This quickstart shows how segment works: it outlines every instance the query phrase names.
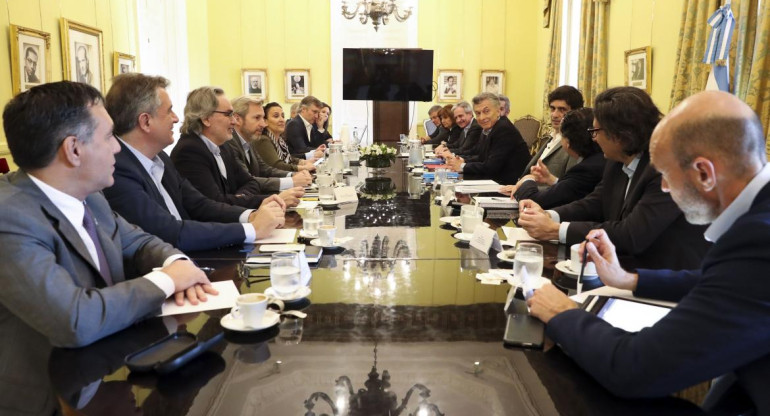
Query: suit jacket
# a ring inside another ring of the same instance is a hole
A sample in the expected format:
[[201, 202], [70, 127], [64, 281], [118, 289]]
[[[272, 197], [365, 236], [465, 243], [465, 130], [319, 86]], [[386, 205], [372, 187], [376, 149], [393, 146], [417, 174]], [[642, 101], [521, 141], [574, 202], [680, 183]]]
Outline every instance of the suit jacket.
[[300, 159], [292, 156], [292, 163], [288, 163], [280, 159], [272, 140], [265, 134], [258, 139], [251, 142], [250, 145], [254, 154], [258, 154], [267, 165], [272, 167], [278, 169], [296, 172], [298, 169], [297, 165]]
[[430, 144], [434, 146], [434, 147], [441, 144], [441, 142], [446, 141], [449, 135], [449, 131], [442, 126], [438, 126], [436, 130], [435, 129], [433, 134], [429, 135], [430, 139], [424, 142], [424, 144]]
[[[569, 155], [559, 142], [551, 153], [543, 159], [543, 162], [554, 176], [561, 178], [565, 173], [565, 172], [576, 164], [576, 159], [571, 158]], [[538, 151], [535, 156], [532, 157], [522, 173], [522, 176], [526, 175], [530, 173], [530, 168], [535, 165], [547, 147], [544, 144]]]
[[491, 179], [501, 184], [514, 183], [519, 176], [529, 158], [527, 146], [519, 132], [507, 117], [501, 117], [493, 126], [486, 138], [482, 138], [479, 161], [466, 163], [463, 170], [463, 177], [469, 179]]
[[174, 204], [182, 219], [178, 220], [169, 212], [164, 200], [153, 180], [135, 156], [121, 141], [121, 151], [116, 156], [114, 184], [103, 191], [113, 209], [130, 222], [172, 244], [182, 250], [200, 250], [217, 248], [223, 246], [243, 243], [245, 236], [243, 226], [237, 222], [244, 209], [207, 198], [179, 174], [168, 156], [162, 152], [158, 155], [165, 165], [164, 173], [161, 182]]
[[554, 185], [542, 190], [535, 181], [527, 181], [521, 184], [513, 196], [518, 200], [529, 199], [536, 201], [543, 209], [549, 209], [575, 201], [582, 198], [592, 192], [601, 179], [604, 171], [606, 159], [602, 153], [598, 152], [586, 158], [568, 170], [559, 179]]
[[450, 151], [458, 145], [462, 134], [462, 130], [459, 126], [455, 125], [448, 131], [446, 138], [446, 146]]
[[459, 145], [456, 149], [455, 153], [467, 160], [473, 160], [479, 156], [482, 144], [480, 138], [481, 138], [482, 130], [477, 121], [473, 119], [468, 129], [467, 134], [463, 131], [460, 138]]
[[261, 189], [267, 192], [276, 192], [280, 191], [280, 178], [286, 177], [290, 172], [284, 170], [276, 169], [268, 165], [249, 147], [249, 158], [247, 158], [246, 153], [241, 143], [240, 138], [237, 133], [234, 133], [232, 139], [226, 142], [224, 146], [229, 146], [236, 159], [236, 162], [252, 175], [259, 184]]
[[322, 145], [328, 145], [327, 140], [328, 140], [333, 138], [328, 129], [325, 129], [323, 133], [321, 132], [314, 126], [311, 132], [312, 136], [310, 142], [310, 147], [314, 150]]
[[619, 162], [607, 162], [602, 179], [591, 194], [582, 199], [553, 209], [559, 214], [561, 221], [570, 221], [567, 234], [567, 244], [571, 245], [583, 241], [589, 230], [596, 228], [603, 228], [615, 245], [622, 263], [626, 268], [647, 267], [680, 269], [698, 267], [709, 245], [702, 236], [706, 227], [689, 224], [668, 193], [661, 191], [661, 176], [649, 163], [649, 154], [646, 150], [642, 155], [625, 198], [623, 198], [628, 178], [622, 170], [623, 164]]
[[636, 333], [630, 333], [611, 327], [595, 316], [580, 310], [570, 310], [557, 315], [547, 324], [547, 334], [556, 342], [583, 368], [614, 394], [629, 397], [662, 396], [726, 373], [735, 372], [739, 384], [751, 399], [759, 415], [770, 414], [770, 397], [767, 393], [770, 376], [770, 287], [767, 276], [770, 262], [770, 185], [766, 185], [756, 197], [749, 211], [737, 219], [707, 253], [698, 269], [686, 271], [658, 270], [640, 270], [636, 296], [678, 301], [678, 305], [653, 326]]
[[215, 159], [201, 138], [196, 134], [183, 134], [171, 153], [171, 159], [179, 173], [204, 195], [209, 198], [217, 201], [249, 208], [258, 208], [265, 196], [257, 183], [245, 169], [237, 163], [229, 147], [220, 145], [221, 155], [226, 168], [227, 178], [222, 177]]
[[24, 410], [37, 413], [44, 412], [51, 401], [47, 375], [47, 356], [52, 346], [75, 347], [86, 345], [128, 326], [140, 319], [158, 311], [165, 298], [164, 292], [147, 279], [135, 277], [161, 265], [168, 256], [180, 253], [170, 245], [132, 225], [112, 212], [105, 198], [99, 192], [88, 196], [86, 200], [98, 225], [97, 231], [115, 284], [107, 288], [76, 229], [22, 170], [0, 177], [0, 243], [2, 247], [0, 251], [0, 281], [4, 289], [0, 293], [0, 332], [9, 337], [0, 347], [0, 412], [17, 414]]
[[[292, 156], [302, 159], [304, 159], [306, 153], [315, 149], [311, 145], [311, 140], [307, 133], [304, 122], [299, 114], [297, 114], [291, 123], [287, 123], [285, 130], [285, 140]], [[311, 135], [313, 130], [317, 130], [315, 126], [312, 126], [311, 131]]]

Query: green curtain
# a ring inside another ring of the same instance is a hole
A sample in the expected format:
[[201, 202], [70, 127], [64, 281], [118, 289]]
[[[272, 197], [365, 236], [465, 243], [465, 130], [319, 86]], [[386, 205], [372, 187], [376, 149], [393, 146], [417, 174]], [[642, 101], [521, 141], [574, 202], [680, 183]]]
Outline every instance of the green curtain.
[[578, 73], [578, 88], [583, 94], [586, 106], [592, 106], [594, 97], [607, 88], [607, 12], [609, 0], [582, 0], [579, 48], [580, 54]]
[[[756, 30], [756, 42], [754, 48], [749, 74], [748, 85], [746, 89], [745, 101], [758, 115], [763, 125], [766, 136], [770, 133], [770, 0], [764, 0], [762, 3], [762, 9], [759, 16], [758, 26]], [[770, 155], [770, 145], [766, 144], [766, 149]]]
[[546, 72], [543, 101], [543, 113], [541, 119], [548, 119], [549, 109], [547, 99], [548, 93], [559, 86], [560, 60], [561, 56], [562, 6], [562, 0], [553, 0], [551, 4], [551, 15], [553, 19], [551, 26], [551, 41]]
[[719, 0], [685, 0], [680, 28], [679, 43], [677, 50], [676, 70], [671, 95], [671, 108], [675, 107], [681, 101], [694, 93], [704, 90], [710, 71], [710, 65], [702, 63], [710, 28], [706, 21], [720, 5]]

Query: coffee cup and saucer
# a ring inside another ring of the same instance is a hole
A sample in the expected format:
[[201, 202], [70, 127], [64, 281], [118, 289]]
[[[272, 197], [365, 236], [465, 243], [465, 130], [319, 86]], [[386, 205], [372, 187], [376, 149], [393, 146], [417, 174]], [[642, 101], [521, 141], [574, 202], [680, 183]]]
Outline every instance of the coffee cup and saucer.
[[[575, 244], [570, 247], [570, 259], [561, 261], [555, 264], [555, 268], [566, 275], [573, 277], [577, 277], [580, 273], [581, 269], [581, 259], [579, 253], [580, 244]], [[591, 261], [587, 261], [583, 273], [583, 279], [588, 280], [596, 279], [598, 275], [595, 264]]]
[[[226, 329], [239, 332], [251, 332], [263, 330], [269, 328], [278, 324], [280, 320], [280, 314], [268, 309], [267, 310], [268, 303], [274, 303], [268, 295], [260, 293], [249, 293], [241, 295], [236, 298], [236, 306], [232, 308], [231, 312], [221, 318], [220, 323]], [[279, 300], [279, 306], [283, 306]]]

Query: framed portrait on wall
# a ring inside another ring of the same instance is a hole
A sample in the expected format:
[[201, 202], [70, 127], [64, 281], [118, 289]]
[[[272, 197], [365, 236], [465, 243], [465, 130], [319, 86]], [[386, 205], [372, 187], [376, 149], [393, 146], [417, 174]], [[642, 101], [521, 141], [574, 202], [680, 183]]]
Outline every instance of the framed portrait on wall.
[[266, 69], [242, 69], [242, 83], [243, 95], [247, 95], [256, 99], [265, 100], [267, 96], [267, 86]]
[[61, 33], [63, 68], [64, 78], [68, 80], [86, 83], [90, 85], [105, 93], [102, 30], [61, 18]]
[[113, 76], [115, 76], [126, 73], [136, 72], [135, 60], [135, 56], [122, 53], [118, 52], [113, 52]]
[[51, 81], [50, 44], [51, 35], [48, 33], [11, 24], [10, 29], [11, 70], [13, 95], [17, 94], [37, 85]]
[[438, 102], [459, 102], [462, 98], [463, 76], [463, 70], [438, 70]]
[[651, 93], [651, 47], [648, 46], [625, 51], [625, 85], [639, 88], [647, 91], [648, 94]]
[[285, 72], [286, 100], [288, 102], [292, 102], [299, 101], [306, 96], [310, 94], [310, 69], [287, 69]]
[[488, 92], [496, 94], [502, 94], [504, 91], [504, 71], [500, 70], [481, 70], [480, 87], [480, 92]]

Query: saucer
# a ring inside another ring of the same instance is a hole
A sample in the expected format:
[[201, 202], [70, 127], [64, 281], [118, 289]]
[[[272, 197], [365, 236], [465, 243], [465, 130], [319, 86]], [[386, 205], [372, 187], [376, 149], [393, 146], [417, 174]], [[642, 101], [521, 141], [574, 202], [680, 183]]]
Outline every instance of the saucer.
[[305, 238], [312, 239], [318, 238], [318, 234], [311, 234], [307, 233], [304, 229], [301, 229], [299, 232], [299, 237]]
[[319, 200], [318, 203], [319, 205], [324, 206], [334, 206], [338, 205], [338, 201], [334, 200]]
[[311, 290], [308, 286], [303, 286], [293, 293], [289, 295], [278, 295], [271, 286], [264, 290], [264, 294], [268, 296], [280, 300], [289, 302], [305, 298], [311, 294]]
[[458, 233], [453, 234], [453, 237], [461, 241], [466, 242], [470, 242], [471, 238], [472, 238], [473, 234], [467, 233], [458, 232]]
[[250, 332], [262, 330], [273, 326], [279, 323], [280, 319], [280, 315], [270, 310], [266, 310], [263, 316], [262, 323], [258, 328], [246, 327], [241, 319], [236, 319], [229, 313], [220, 319], [220, 323], [223, 327], [229, 330], [241, 332]]
[[456, 219], [458, 219], [461, 217], [457, 216], [447, 216], [439, 218], [441, 219], [438, 220], [443, 223], [449, 224]]
[[[451, 226], [459, 230], [460, 228], [461, 230], [461, 220], [458, 218], [449, 223]], [[482, 222], [478, 225], [488, 228], [491, 226], [489, 224], [485, 222]]]
[[340, 246], [343, 242], [340, 238], [335, 238], [334, 240], [334, 244], [327, 246], [322, 245], [320, 241], [320, 238], [315, 238], [310, 241], [310, 244], [314, 246], [326, 248], [335, 248]]
[[[506, 250], [498, 252], [496, 256], [499, 260], [506, 262], [510, 262], [512, 263], [514, 261], [515, 249], [508, 249], [510, 250]], [[513, 253], [510, 256], [506, 253], [511, 252]]]
[[[576, 272], [571, 269], [570, 265], [571, 261], [569, 260], [564, 260], [559, 262], [555, 264], [556, 269], [567, 275], [577, 277], [580, 272], [579, 270]], [[592, 279], [598, 277], [598, 274], [586, 274], [584, 273], [583, 277]]]

